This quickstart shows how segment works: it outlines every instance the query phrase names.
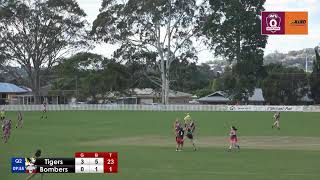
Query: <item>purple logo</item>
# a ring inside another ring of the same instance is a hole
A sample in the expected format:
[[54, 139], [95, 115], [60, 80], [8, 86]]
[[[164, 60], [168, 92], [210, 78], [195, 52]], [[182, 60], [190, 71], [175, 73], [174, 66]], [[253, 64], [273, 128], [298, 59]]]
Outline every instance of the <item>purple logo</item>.
[[262, 12], [262, 19], [261, 26], [262, 34], [264, 35], [283, 34], [285, 33], [285, 27], [284, 23], [285, 13], [283, 12]]

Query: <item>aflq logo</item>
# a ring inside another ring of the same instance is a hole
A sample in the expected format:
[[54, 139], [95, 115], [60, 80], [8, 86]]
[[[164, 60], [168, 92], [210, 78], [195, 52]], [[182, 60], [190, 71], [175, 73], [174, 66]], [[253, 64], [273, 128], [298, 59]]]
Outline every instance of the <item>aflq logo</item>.
[[268, 31], [272, 31], [270, 32], [274, 33], [281, 30], [281, 26], [280, 28], [281, 22], [281, 18], [278, 14], [274, 13], [270, 14], [269, 14], [266, 19], [267, 26], [266, 29]]

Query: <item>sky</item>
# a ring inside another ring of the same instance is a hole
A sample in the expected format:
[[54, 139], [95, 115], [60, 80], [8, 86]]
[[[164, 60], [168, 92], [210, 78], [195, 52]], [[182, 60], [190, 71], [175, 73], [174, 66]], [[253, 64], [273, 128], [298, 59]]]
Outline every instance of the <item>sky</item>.
[[[283, 35], [269, 36], [267, 45], [265, 50], [265, 54], [271, 53], [275, 51], [286, 53], [293, 50], [300, 50], [306, 48], [312, 48], [320, 44], [320, 0], [266, 0], [265, 7], [266, 11], [309, 11], [309, 35]], [[102, 0], [77, 0], [81, 8], [86, 12], [89, 23], [92, 23], [96, 17], [99, 13], [99, 9], [101, 5]], [[110, 45], [103, 44], [97, 45], [95, 49], [91, 50], [92, 52], [103, 55], [107, 57], [110, 57], [116, 48]], [[216, 59], [213, 55], [213, 53], [207, 50], [203, 50], [198, 54], [200, 63]]]

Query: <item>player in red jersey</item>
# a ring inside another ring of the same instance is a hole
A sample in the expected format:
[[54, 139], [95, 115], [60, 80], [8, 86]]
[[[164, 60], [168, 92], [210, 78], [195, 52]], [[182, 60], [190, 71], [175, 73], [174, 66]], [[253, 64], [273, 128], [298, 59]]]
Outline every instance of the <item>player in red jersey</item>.
[[19, 128], [17, 127], [22, 128], [23, 126], [23, 118], [22, 113], [20, 110], [18, 113], [18, 120], [16, 128]]
[[273, 125], [272, 126], [273, 129], [274, 127], [278, 129], [279, 131], [280, 129], [280, 112], [278, 112], [274, 114], [274, 117], [275, 121]]
[[8, 120], [4, 120], [4, 124], [2, 126], [3, 135], [2, 139], [3, 137], [3, 142], [6, 143], [7, 143], [9, 138], [10, 138], [10, 134], [12, 122], [11, 120], [7, 119]]
[[237, 128], [234, 126], [233, 125], [230, 129], [230, 145], [228, 151], [229, 151], [233, 150], [231, 149], [237, 147], [238, 149], [239, 150], [240, 150], [240, 146], [238, 144], [237, 132]]
[[182, 151], [183, 146], [184, 142], [184, 129], [180, 126], [179, 126], [176, 137], [176, 141], [177, 145], [176, 147], [176, 151]]
[[47, 106], [46, 102], [43, 102], [43, 109], [41, 119], [43, 119], [43, 118], [47, 119]]

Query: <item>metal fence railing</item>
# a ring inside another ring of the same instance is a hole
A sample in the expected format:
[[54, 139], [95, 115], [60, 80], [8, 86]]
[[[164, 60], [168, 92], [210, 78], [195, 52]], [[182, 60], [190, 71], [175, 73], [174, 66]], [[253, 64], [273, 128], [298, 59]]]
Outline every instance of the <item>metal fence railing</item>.
[[[248, 112], [259, 111], [272, 112], [276, 111], [299, 112], [320, 112], [320, 106], [259, 106], [249, 105], [245, 106], [239, 105], [232, 106], [226, 105], [150, 105], [128, 104], [62, 104], [58, 105], [48, 105], [47, 108], [50, 111], [250, 111]], [[7, 111], [39, 111], [43, 110], [43, 105], [6, 105], [4, 106], [0, 106], [1, 110], [3, 108]]]

